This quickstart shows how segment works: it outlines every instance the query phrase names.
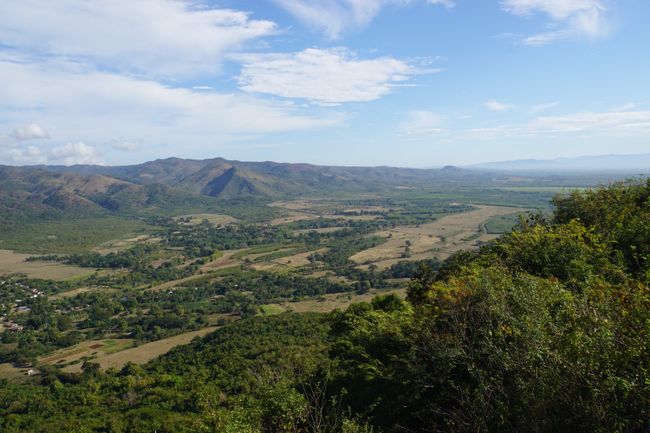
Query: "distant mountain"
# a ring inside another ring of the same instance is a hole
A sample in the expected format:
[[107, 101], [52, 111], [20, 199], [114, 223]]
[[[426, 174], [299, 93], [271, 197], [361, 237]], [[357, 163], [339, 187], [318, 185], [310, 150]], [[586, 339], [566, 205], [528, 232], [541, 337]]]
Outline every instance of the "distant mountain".
[[82, 172], [57, 172], [38, 167], [12, 167], [0, 166], [0, 213], [4, 218], [15, 219], [33, 219], [63, 216], [95, 216], [110, 213], [127, 213], [131, 214], [162, 213], [183, 207], [198, 208], [216, 204], [213, 198], [190, 193], [161, 183], [140, 184], [102, 174], [89, 174]]
[[101, 175], [140, 185], [161, 184], [190, 193], [222, 198], [272, 198], [303, 195], [335, 190], [342, 191], [367, 191], [402, 185], [411, 185], [431, 181], [442, 181], [465, 170], [455, 169], [433, 170], [386, 167], [344, 167], [268, 162], [253, 162], [231, 161], [220, 158], [201, 160], [193, 160], [174, 158], [169, 158], [128, 166], [99, 166], [81, 165], [68, 167], [64, 166], [42, 166], [36, 167], [52, 173], [73, 173], [83, 175]]
[[468, 169], [508, 171], [514, 172], [523, 171], [550, 172], [568, 172], [572, 171], [591, 172], [627, 172], [637, 174], [650, 173], [650, 153], [645, 154], [627, 155], [611, 155], [585, 156], [573, 158], [561, 158], [549, 160], [543, 160], [531, 159], [485, 163], [477, 164], [467, 167]]
[[0, 214], [17, 221], [48, 218], [118, 214], [140, 215], [147, 214], [166, 214], [193, 209], [216, 208], [222, 199], [271, 199], [320, 194], [334, 191], [339, 192], [375, 191], [386, 188], [444, 181], [455, 176], [439, 170], [425, 170], [382, 167], [337, 167], [282, 163], [229, 161], [222, 158], [199, 160], [169, 158], [128, 166], [98, 166], [88, 165], [64, 166], [26, 166], [20, 167], [0, 166]]

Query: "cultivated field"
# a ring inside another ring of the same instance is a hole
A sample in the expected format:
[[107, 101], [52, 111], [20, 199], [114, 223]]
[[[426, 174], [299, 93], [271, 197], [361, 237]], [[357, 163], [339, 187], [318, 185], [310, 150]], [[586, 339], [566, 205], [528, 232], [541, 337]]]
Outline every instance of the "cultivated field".
[[[171, 337], [148, 343], [116, 352], [102, 354], [98, 353], [92, 361], [100, 364], [102, 371], [111, 368], [121, 368], [128, 362], [132, 362], [136, 364], [142, 364], [166, 353], [177, 346], [190, 343], [196, 337], [201, 337], [217, 329], [217, 327], [209, 327], [200, 330], [188, 332]], [[78, 372], [81, 368], [81, 364], [76, 364], [65, 367], [63, 371]]]
[[[407, 256], [412, 260], [426, 259], [433, 256], [443, 259], [460, 250], [474, 248], [481, 243], [493, 239], [497, 236], [489, 234], [482, 227], [483, 222], [495, 216], [526, 212], [525, 209], [506, 207], [480, 205], [474, 210], [462, 213], [445, 216], [431, 223], [423, 224], [419, 226], [400, 226], [395, 228], [374, 233], [374, 235], [386, 238], [387, 242], [375, 247], [360, 252], [352, 256], [351, 260], [359, 264], [367, 264], [374, 263], [381, 269], [385, 268]], [[410, 256], [406, 251], [410, 248]]]
[[84, 268], [52, 262], [43, 262], [39, 261], [31, 262], [25, 261], [31, 254], [23, 254], [5, 250], [0, 250], [0, 275], [6, 275], [19, 273], [23, 273], [30, 277], [35, 278], [58, 280], [65, 280], [71, 278], [91, 275], [95, 269]]
[[100, 359], [113, 353], [121, 351], [130, 347], [134, 344], [132, 339], [102, 339], [100, 340], [89, 340], [68, 348], [58, 350], [46, 356], [39, 359], [39, 363], [44, 364], [66, 365], [67, 371], [80, 371], [83, 360], [89, 360], [95, 362]]

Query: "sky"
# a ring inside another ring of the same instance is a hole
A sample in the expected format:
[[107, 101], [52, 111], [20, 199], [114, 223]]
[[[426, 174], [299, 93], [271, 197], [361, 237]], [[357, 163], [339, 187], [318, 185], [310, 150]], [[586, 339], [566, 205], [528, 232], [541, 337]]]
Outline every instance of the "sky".
[[345, 165], [427, 167], [530, 158], [546, 159], [585, 155], [650, 153], [650, 0], [53, 0], [0, 0], [0, 164], [132, 164], [165, 157], [207, 158]]

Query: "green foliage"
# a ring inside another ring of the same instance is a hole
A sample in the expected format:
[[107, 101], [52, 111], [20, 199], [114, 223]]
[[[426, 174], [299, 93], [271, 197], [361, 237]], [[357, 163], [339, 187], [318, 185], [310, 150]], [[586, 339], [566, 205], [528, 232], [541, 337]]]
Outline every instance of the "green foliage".
[[609, 187], [605, 187], [573, 193], [568, 196], [557, 196], [553, 202], [556, 207], [555, 220], [558, 224], [566, 223], [577, 218], [582, 224], [595, 230], [607, 241], [612, 243], [614, 248], [622, 253], [628, 269], [636, 275], [645, 276], [646, 281], [650, 281], [650, 178], [643, 180], [634, 180], [615, 184]]

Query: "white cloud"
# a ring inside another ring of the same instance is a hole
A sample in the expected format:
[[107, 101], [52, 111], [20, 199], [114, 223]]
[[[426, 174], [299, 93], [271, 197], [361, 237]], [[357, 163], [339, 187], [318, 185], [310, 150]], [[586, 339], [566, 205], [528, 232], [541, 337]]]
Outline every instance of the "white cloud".
[[50, 134], [42, 127], [36, 124], [32, 123], [21, 127], [16, 129], [13, 133], [13, 138], [18, 141], [23, 141], [39, 139], [45, 139], [50, 138]]
[[15, 164], [46, 164], [48, 161], [47, 155], [44, 154], [38, 147], [34, 146], [29, 146], [25, 148], [17, 148], [11, 149], [6, 153], [10, 161]]
[[133, 72], [147, 76], [175, 76], [196, 75], [217, 70], [224, 53], [237, 48], [243, 43], [275, 32], [275, 24], [269, 21], [252, 20], [247, 13], [226, 9], [217, 9], [198, 5], [195, 1], [185, 0], [68, 0], [62, 1], [40, 0], [0, 1], [0, 40], [5, 47], [12, 47], [36, 54], [88, 61], [107, 69]]
[[552, 116], [540, 117], [536, 119], [524, 129], [529, 133], [538, 134], [561, 133], [606, 132], [627, 132], [650, 131], [650, 111], [621, 111], [619, 112], [583, 112], [560, 116]]
[[121, 137], [111, 140], [110, 140], [109, 144], [113, 149], [120, 150], [128, 152], [132, 152], [138, 149], [141, 145], [140, 140], [129, 140]]
[[324, 127], [338, 123], [342, 117], [335, 115], [316, 116], [300, 114], [291, 105], [264, 101], [244, 94], [198, 91], [167, 86], [154, 81], [102, 72], [76, 64], [68, 65], [60, 62], [20, 63], [5, 60], [0, 52], [0, 112], [4, 124], [23, 125], [36, 118], [43, 119], [56, 130], [59, 142], [82, 140], [92, 145], [108, 144], [118, 134], [123, 137], [142, 137], [143, 147], [156, 146], [158, 156], [170, 145], [177, 154], [180, 145], [186, 153], [192, 149], [203, 149], [203, 153], [213, 153], [221, 146], [241, 136], [302, 130]]
[[419, 110], [408, 113], [406, 121], [402, 123], [401, 128], [407, 135], [438, 134], [445, 131], [442, 127], [446, 118], [439, 113], [428, 111]]
[[75, 142], [73, 143], [68, 143], [60, 147], [55, 148], [50, 151], [48, 155], [48, 162], [53, 163], [66, 165], [83, 164], [102, 164], [103, 160], [98, 151], [93, 147], [81, 142]]
[[103, 159], [100, 153], [93, 147], [81, 142], [71, 142], [49, 150], [45, 150], [35, 146], [28, 146], [24, 148], [17, 148], [11, 149], [6, 153], [11, 162], [17, 164], [60, 164], [66, 165], [83, 164], [103, 164]]
[[493, 100], [491, 101], [485, 102], [484, 105], [488, 110], [498, 112], [504, 112], [509, 110], [513, 108], [512, 104], [507, 104]]
[[630, 111], [639, 106], [639, 104], [634, 102], [630, 102], [617, 106], [612, 107], [609, 111], [613, 112]]
[[542, 13], [548, 16], [557, 29], [543, 32], [524, 38], [523, 43], [534, 46], [541, 46], [557, 40], [564, 39], [578, 35], [594, 38], [602, 37], [609, 33], [610, 27], [606, 14], [607, 10], [603, 0], [502, 0], [501, 5], [505, 11], [518, 16], [530, 16], [536, 13]]
[[243, 91], [269, 94], [290, 98], [301, 98], [323, 105], [333, 105], [349, 102], [362, 102], [375, 100], [389, 93], [393, 87], [405, 83], [414, 75], [422, 72], [415, 65], [389, 57], [370, 59], [360, 59], [351, 51], [344, 49], [312, 49], [294, 53], [282, 53], [262, 54], [242, 56], [243, 65], [239, 80], [239, 86]]
[[427, 3], [433, 5], [438, 5], [443, 6], [447, 8], [451, 8], [455, 7], [455, 1], [453, 0], [427, 0]]
[[531, 112], [534, 113], [539, 113], [550, 110], [560, 105], [560, 101], [555, 101], [551, 102], [533, 105], [531, 108]]
[[[343, 32], [351, 28], [356, 29], [364, 28], [380, 13], [383, 8], [391, 6], [402, 6], [413, 2], [415, 0], [332, 0], [328, 1], [318, 0], [273, 0], [277, 4], [285, 9], [299, 20], [322, 31], [331, 39], [338, 39]], [[456, 3], [452, 0], [427, 0], [427, 4], [440, 5], [447, 7], [451, 7]]]

